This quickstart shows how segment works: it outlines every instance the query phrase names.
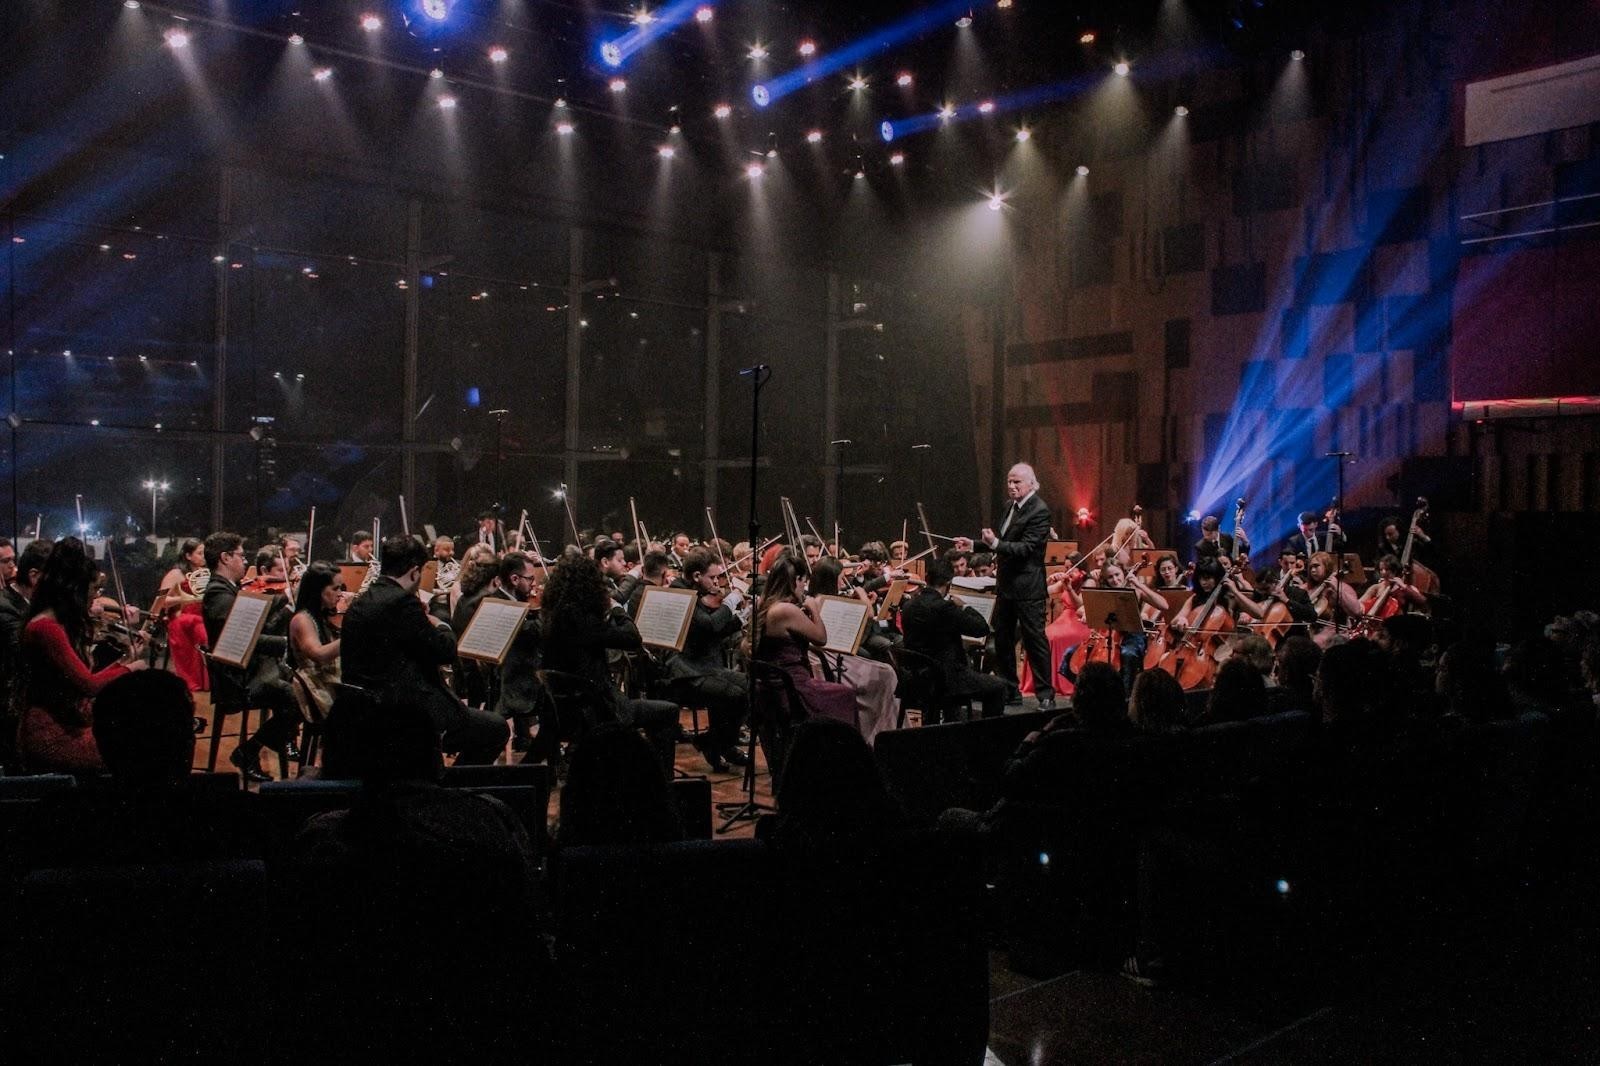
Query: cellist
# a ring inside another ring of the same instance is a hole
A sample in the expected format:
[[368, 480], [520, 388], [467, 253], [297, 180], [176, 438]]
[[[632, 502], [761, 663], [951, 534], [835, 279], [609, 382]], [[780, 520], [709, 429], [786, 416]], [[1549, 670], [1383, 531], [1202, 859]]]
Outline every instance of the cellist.
[[1194, 569], [1194, 596], [1173, 619], [1171, 625], [1175, 635], [1182, 635], [1193, 625], [1208, 599], [1220, 584], [1223, 589], [1213, 610], [1226, 612], [1230, 620], [1236, 621], [1241, 613], [1260, 620], [1265, 616], [1265, 607], [1243, 593], [1233, 577], [1226, 572], [1220, 559], [1203, 552]]
[[1318, 625], [1312, 639], [1325, 646], [1348, 620], [1364, 613], [1360, 600], [1347, 580], [1335, 576], [1338, 562], [1332, 554], [1327, 552], [1317, 552], [1310, 556], [1307, 568], [1308, 595], [1317, 614]]
[[1378, 561], [1379, 578], [1360, 597], [1361, 614], [1367, 617], [1379, 619], [1391, 617], [1414, 608], [1426, 607], [1427, 599], [1416, 587], [1405, 580], [1402, 574], [1399, 559], [1393, 555], [1384, 555]]

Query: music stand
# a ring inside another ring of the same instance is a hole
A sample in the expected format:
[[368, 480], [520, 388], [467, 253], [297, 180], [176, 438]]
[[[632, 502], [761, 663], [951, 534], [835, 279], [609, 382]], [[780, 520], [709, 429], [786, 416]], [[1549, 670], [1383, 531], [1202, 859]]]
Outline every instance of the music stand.
[[1084, 588], [1082, 594], [1086, 623], [1091, 630], [1099, 629], [1107, 632], [1106, 662], [1110, 663], [1113, 644], [1110, 635], [1114, 633], [1132, 634], [1143, 630], [1138, 593], [1132, 589], [1110, 588]]

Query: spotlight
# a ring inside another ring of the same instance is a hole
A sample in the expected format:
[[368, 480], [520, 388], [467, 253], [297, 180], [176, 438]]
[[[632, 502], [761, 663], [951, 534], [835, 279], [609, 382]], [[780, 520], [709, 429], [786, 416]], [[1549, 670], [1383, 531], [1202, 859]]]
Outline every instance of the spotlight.
[[970, 27], [973, 21], [971, 15], [963, 15], [957, 19], [955, 25], [959, 28], [964, 29]]
[[993, 193], [988, 200], [988, 206], [989, 210], [997, 212], [1002, 209], [1004, 202], [1002, 195], [998, 193]]
[[444, 73], [441, 68], [436, 67], [430, 70], [429, 75], [430, 79], [437, 80], [444, 78]]
[[882, 138], [886, 143], [894, 140], [896, 133], [895, 127], [892, 122], [888, 120], [884, 120], [880, 125], [880, 134]]
[[658, 146], [657, 155], [664, 159], [672, 159], [675, 155], [675, 149], [672, 145], [666, 144]]
[[165, 44], [174, 49], [179, 49], [187, 46], [190, 41], [189, 33], [181, 29], [169, 29], [164, 35]]
[[215, 255], [212, 259], [212, 263], [220, 264], [225, 261], [225, 257], [221, 255]]
[[769, 54], [768, 48], [758, 42], [749, 49], [747, 56], [749, 59], [758, 61], [766, 59]]
[[1086, 165], [1079, 165], [1076, 169], [1076, 174], [1080, 177], [1087, 177], [1090, 172], [1090, 168]]
[[937, 114], [940, 119], [944, 121], [948, 121], [954, 118], [956, 114], [956, 110], [953, 104], [946, 102], [940, 109]]
[[849, 89], [858, 92], [865, 90], [867, 87], [867, 80], [859, 73], [852, 78], [848, 84]]
[[304, 44], [304, 37], [296, 32], [288, 38], [288, 43], [296, 46]]
[[816, 53], [817, 47], [814, 41], [807, 39], [801, 41], [798, 46], [798, 53], [802, 56], [808, 57]]
[[776, 147], [770, 147], [765, 154], [767, 159], [776, 159], [778, 155], [778, 151]]
[[1019, 143], [1028, 142], [1031, 138], [1031, 132], [1027, 127], [1022, 127], [1017, 130], [1015, 134], [1015, 140]]
[[1289, 54], [1292, 61], [1301, 61], [1305, 59], [1306, 53], [1300, 49], [1295, 49]]
[[864, 170], [859, 170], [858, 168], [854, 175], [855, 180], [864, 180], [866, 176]]
[[903, 165], [905, 161], [904, 153], [896, 152], [889, 157], [889, 165], [897, 167]]
[[1096, 34], [1092, 31], [1085, 31], [1079, 38], [1080, 44], [1087, 45], [1092, 45], [1096, 40]]
[[623, 57], [619, 46], [614, 42], [604, 42], [601, 47], [601, 55], [603, 60], [608, 66], [617, 67], [621, 65]]
[[296, 373], [296, 381], [304, 382], [305, 378], [305, 373]]
[[1089, 508], [1085, 507], [1081, 507], [1076, 510], [1075, 518], [1077, 525], [1081, 527], [1087, 527], [1092, 524], [1093, 516]]
[[1189, 113], [1189, 109], [1185, 106], [1181, 104], [1175, 107], [1174, 112], [1175, 116], [1180, 117], [1186, 117]]
[[506, 48], [497, 45], [490, 48], [487, 54], [490, 61], [497, 64], [506, 62], [508, 58], [508, 52]]
[[983, 114], [989, 114], [995, 112], [996, 106], [993, 101], [985, 100], [978, 105], [978, 111]]
[[553, 102], [553, 107], [557, 109], [564, 109], [568, 107], [566, 99], [558, 96]]
[[642, 7], [636, 10], [632, 18], [633, 24], [640, 26], [648, 26], [656, 20], [654, 14], [645, 8]]
[[569, 121], [564, 120], [556, 123], [555, 130], [558, 135], [567, 136], [573, 134], [575, 130], [575, 126]]
[[720, 103], [714, 109], [713, 113], [715, 118], [720, 119], [725, 119], [731, 116], [732, 110], [731, 106], [726, 103]]
[[1013, 5], [1013, 0], [997, 0], [996, 4], [997, 8], [1004, 10], [1005, 9], [1010, 9]]
[[108, 244], [100, 244], [98, 247], [100, 252], [108, 252], [111, 250], [111, 246]]
[[702, 5], [696, 9], [694, 18], [698, 23], [705, 24], [711, 22], [714, 17], [714, 9], [709, 5]]
[[315, 69], [312, 76], [314, 80], [320, 82], [324, 82], [330, 79], [333, 73], [332, 69], [327, 67]]
[[423, 14], [428, 18], [434, 21], [444, 21], [449, 16], [449, 0], [422, 0], [421, 7]]
[[765, 107], [769, 105], [771, 101], [770, 90], [763, 84], [758, 84], [752, 88], [752, 98], [758, 107]]
[[1199, 510], [1191, 509], [1186, 515], [1184, 519], [1186, 524], [1197, 524], [1202, 520], [1202, 516]]
[[627, 87], [627, 83], [625, 79], [619, 77], [611, 79], [608, 85], [609, 90], [613, 93], [621, 93], [625, 91]]
[[1119, 76], [1125, 77], [1129, 75], [1131, 69], [1130, 65], [1127, 61], [1123, 60], [1116, 63], [1113, 69], [1115, 74]]
[[[100, 425], [100, 419], [90, 419], [90, 425], [96, 427]], [[137, 4], [137, 0], [133, 0], [134, 3]]]
[[124, 7], [130, 10], [136, 10], [141, 7], [140, 0], [124, 0]]
[[449, 95], [444, 95], [439, 98], [438, 105], [442, 110], [454, 110], [457, 106], [457, 101], [456, 97]]
[[911, 73], [907, 72], [901, 72], [896, 79], [896, 84], [901, 87], [910, 87], [913, 83], [913, 77]]
[[362, 15], [360, 19], [360, 25], [365, 31], [372, 32], [379, 31], [382, 27], [382, 20], [375, 14], [368, 13]]
[[806, 138], [807, 142], [813, 144], [819, 144], [823, 139], [823, 133], [819, 130], [812, 130], [807, 133]]
[[765, 169], [762, 163], [756, 162], [752, 162], [746, 165], [745, 172], [747, 177], [753, 180], [760, 179], [764, 174]]
[[682, 131], [681, 126], [675, 123], [669, 129], [669, 134], [673, 136], [677, 136], [681, 134]]

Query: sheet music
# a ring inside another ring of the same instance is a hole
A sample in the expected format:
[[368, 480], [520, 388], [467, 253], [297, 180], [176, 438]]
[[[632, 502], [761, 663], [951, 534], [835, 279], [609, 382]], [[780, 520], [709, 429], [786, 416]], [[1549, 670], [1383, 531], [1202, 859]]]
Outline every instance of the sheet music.
[[955, 588], [979, 592], [994, 589], [998, 580], [994, 577], [962, 576], [953, 578], [951, 584]]
[[645, 645], [681, 650], [698, 598], [694, 590], [657, 588], [646, 588], [641, 597], [635, 624]]
[[961, 593], [951, 592], [951, 598], [962, 604], [973, 608], [983, 617], [985, 622], [992, 628], [993, 624], [992, 618], [997, 600], [995, 596], [976, 593]]
[[857, 599], [829, 596], [821, 596], [820, 603], [819, 620], [827, 631], [826, 650], [838, 653], [853, 654], [857, 652], [871, 609], [870, 605]]
[[502, 664], [527, 614], [527, 604], [494, 598], [484, 598], [457, 644], [457, 652], [460, 656]]
[[264, 627], [267, 614], [272, 602], [271, 598], [241, 592], [235, 599], [228, 617], [211, 653], [214, 659], [240, 667], [246, 666], [253, 653], [258, 636]]

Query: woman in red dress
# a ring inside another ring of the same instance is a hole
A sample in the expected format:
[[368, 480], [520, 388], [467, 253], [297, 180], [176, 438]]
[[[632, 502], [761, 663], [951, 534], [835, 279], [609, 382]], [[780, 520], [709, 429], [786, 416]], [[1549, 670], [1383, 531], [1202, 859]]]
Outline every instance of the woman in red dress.
[[168, 606], [181, 603], [170, 615], [167, 630], [171, 670], [185, 681], [191, 692], [206, 690], [209, 686], [202, 650], [207, 643], [200, 601], [210, 574], [204, 564], [204, 549], [202, 541], [190, 538], [181, 542], [179, 560], [163, 579], [160, 590], [166, 593]]
[[[1069, 576], [1063, 571], [1049, 576], [1047, 590], [1049, 595], [1060, 597], [1062, 608], [1056, 618], [1046, 626], [1045, 632], [1050, 644], [1050, 662], [1058, 671], [1052, 683], [1057, 695], [1070, 695], [1074, 690], [1073, 682], [1058, 672], [1060, 664], [1070, 650], [1080, 644], [1090, 633], [1081, 615], [1082, 605], [1078, 592], [1085, 581], [1086, 571], [1080, 567]], [[1030, 696], [1033, 692], [1033, 680], [1024, 656], [1019, 686], [1021, 691]]]
[[87, 664], [91, 633], [90, 604], [97, 570], [78, 537], [67, 537], [57, 542], [45, 566], [29, 608], [29, 616], [21, 637], [15, 698], [21, 711], [17, 751], [28, 770], [97, 773], [104, 769], [91, 729], [93, 697], [108, 683], [125, 673], [145, 667], [142, 642], [134, 643], [126, 659], [93, 673]]

